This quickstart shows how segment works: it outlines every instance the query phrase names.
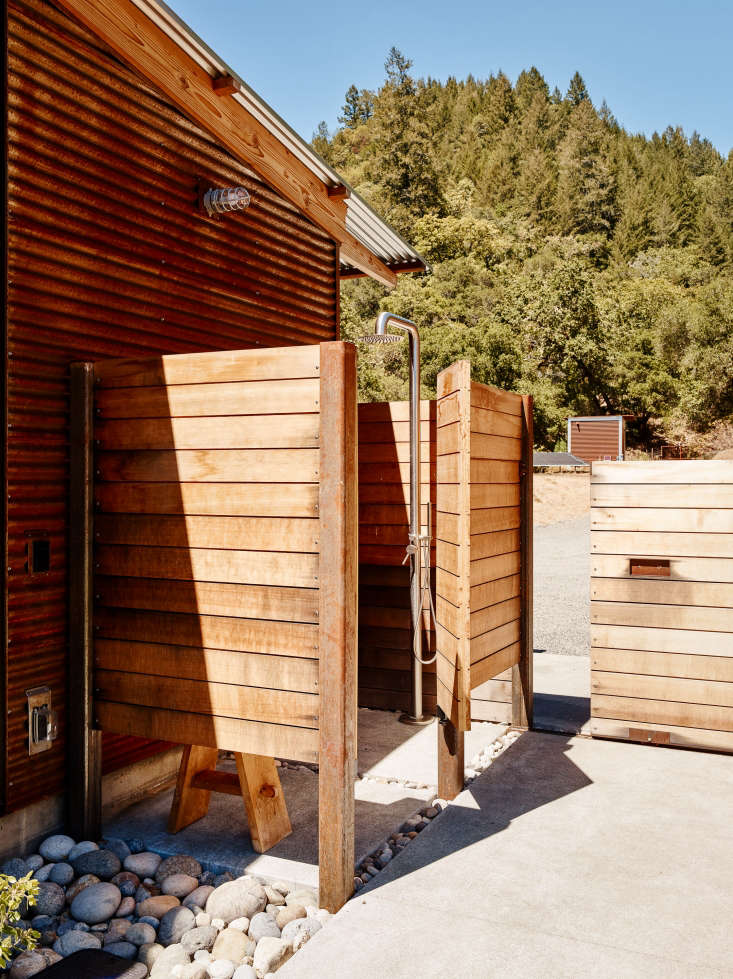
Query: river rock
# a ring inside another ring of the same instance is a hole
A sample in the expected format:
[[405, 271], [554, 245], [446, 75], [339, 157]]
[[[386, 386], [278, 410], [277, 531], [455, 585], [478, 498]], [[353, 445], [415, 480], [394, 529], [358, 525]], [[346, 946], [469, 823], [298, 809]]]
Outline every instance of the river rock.
[[181, 939], [181, 943], [185, 950], [192, 955], [201, 950], [210, 950], [217, 939], [218, 931], [210, 926], [195, 927], [183, 935]]
[[194, 877], [198, 877], [202, 872], [202, 868], [199, 862], [187, 855], [181, 854], [176, 854], [162, 861], [155, 872], [155, 878], [158, 883], [162, 883], [165, 878], [174, 874], [185, 874]]
[[222, 959], [230, 961], [236, 965], [242, 962], [247, 955], [251, 955], [254, 950], [254, 940], [236, 929], [227, 928], [218, 935], [211, 951], [212, 959]]
[[187, 966], [183, 966], [178, 976], [178, 979], [208, 979], [209, 974], [205, 964], [198, 962], [192, 962]]
[[126, 919], [120, 918], [116, 918], [110, 921], [102, 943], [106, 945], [112, 942], [118, 941], [125, 937], [127, 932], [131, 926], [131, 922]]
[[47, 879], [62, 887], [66, 887], [73, 881], [75, 874], [73, 867], [69, 863], [63, 862], [59, 862], [49, 866], [51, 868]]
[[170, 979], [174, 969], [177, 965], [185, 966], [190, 963], [190, 957], [183, 947], [179, 944], [174, 944], [163, 949], [157, 957], [150, 973], [151, 979]]
[[9, 973], [9, 979], [26, 979], [37, 974], [47, 967], [47, 963], [44, 957], [40, 954], [34, 951], [24, 951], [15, 959]]
[[125, 940], [130, 942], [138, 947], [148, 944], [153, 944], [156, 940], [156, 930], [149, 924], [139, 921], [130, 925], [125, 935]]
[[137, 905], [137, 913], [140, 918], [147, 916], [152, 916], [161, 919], [168, 911], [179, 906], [180, 904], [179, 900], [171, 895], [159, 895], [148, 898]]
[[133, 853], [124, 859], [123, 864], [125, 870], [134, 873], [140, 878], [153, 877], [162, 861], [160, 855], [147, 851], [137, 853]]
[[251, 938], [256, 942], [265, 937], [281, 937], [281, 931], [272, 915], [264, 912], [259, 912], [252, 917], [248, 931]]
[[150, 925], [157, 931], [160, 921], [157, 917], [149, 915], [143, 915], [145, 916], [140, 916], [139, 921]]
[[39, 854], [35, 853], [24, 857], [26, 864], [30, 870], [34, 872], [40, 869], [44, 864], [44, 858]]
[[198, 906], [196, 907], [205, 908], [209, 896], [214, 890], [213, 886], [209, 885], [199, 886], [187, 895], [182, 902], [184, 906], [189, 907]]
[[117, 838], [108, 838], [104, 840], [104, 849], [114, 852], [122, 864], [126, 858], [131, 855], [131, 851], [127, 844], [124, 840]]
[[19, 879], [29, 873], [31, 869], [22, 858], [17, 857], [7, 860], [0, 868], [0, 873]]
[[229, 923], [229, 927], [246, 933], [248, 931], [250, 922], [247, 917], [241, 917], [236, 919]]
[[211, 961], [207, 968], [207, 975], [213, 979], [231, 979], [234, 973], [236, 967], [235, 963], [225, 959]]
[[198, 888], [198, 882], [196, 878], [187, 874], [180, 873], [176, 873], [165, 877], [162, 883], [161, 890], [163, 894], [170, 894], [182, 900]]
[[89, 932], [73, 930], [67, 932], [58, 938], [54, 944], [53, 949], [64, 958], [78, 951], [89, 948], [97, 949], [101, 948], [101, 940], [95, 935]]
[[119, 907], [116, 913], [116, 917], [121, 918], [127, 917], [134, 914], [136, 905], [133, 897], [123, 897]]
[[165, 947], [180, 943], [182, 936], [195, 927], [195, 917], [192, 911], [179, 905], [169, 910], [162, 916], [158, 932], [158, 942]]
[[121, 902], [121, 893], [115, 884], [100, 882], [89, 886], [76, 895], [71, 904], [71, 914], [78, 921], [90, 924], [97, 924], [108, 920], [114, 915]]
[[301, 889], [291, 891], [286, 898], [286, 904], [289, 906], [294, 904], [298, 904], [306, 907], [318, 907], [318, 902], [317, 897], [314, 892], [310, 890]]
[[34, 901], [35, 908], [38, 914], [43, 915], [56, 916], [62, 912], [66, 903], [66, 895], [64, 889], [57, 884], [50, 881], [38, 883], [38, 893]]
[[264, 937], [257, 945], [254, 955], [253, 966], [257, 976], [264, 976], [268, 973], [277, 971], [293, 954], [293, 950], [290, 944], [282, 938]]
[[154, 964], [157, 960], [164, 950], [162, 946], [156, 942], [151, 943], [146, 943], [139, 947], [138, 952], [138, 961], [144, 964], [148, 970], [151, 970]]
[[234, 972], [233, 979], [257, 979], [257, 975], [254, 969], [251, 965], [246, 964], [238, 967]]
[[78, 843], [72, 847], [67, 856], [67, 861], [73, 865], [75, 859], [85, 853], [94, 851], [99, 849], [98, 845], [92, 841], [85, 840]]
[[295, 920], [291, 922], [284, 927], [282, 931], [282, 939], [291, 945], [295, 952], [310, 939], [315, 934], [322, 928], [321, 922], [316, 918], [309, 917]]
[[[34, 872], [33, 878], [39, 882], [44, 882], [50, 879], [52, 872], [57, 865], [50, 863], [51, 864], [46, 864]], [[72, 878], [73, 876], [73, 870], [72, 872]]]
[[115, 884], [119, 887], [123, 897], [134, 896], [138, 886], [140, 886], [140, 878], [134, 873], [124, 870], [112, 877], [111, 882]]
[[40, 844], [39, 851], [42, 857], [49, 862], [65, 861], [75, 844], [75, 841], [69, 836], [61, 834], [50, 836]]
[[105, 951], [113, 955], [126, 959], [131, 960], [135, 959], [138, 950], [136, 946], [126, 941], [120, 941], [111, 943], [105, 945]]
[[254, 881], [236, 880], [222, 885], [211, 893], [207, 901], [205, 910], [212, 915], [212, 919], [219, 918], [227, 923], [237, 918], [245, 916], [251, 918], [258, 912], [263, 910], [267, 903], [266, 895], [263, 887]]
[[278, 927], [281, 930], [292, 921], [306, 917], [306, 909], [301, 905], [294, 904], [281, 909], [277, 915], [275, 920]]
[[101, 879], [108, 881], [121, 871], [121, 863], [118, 857], [112, 851], [100, 849], [81, 854], [71, 862], [76, 873], [80, 875], [88, 873], [94, 874]]

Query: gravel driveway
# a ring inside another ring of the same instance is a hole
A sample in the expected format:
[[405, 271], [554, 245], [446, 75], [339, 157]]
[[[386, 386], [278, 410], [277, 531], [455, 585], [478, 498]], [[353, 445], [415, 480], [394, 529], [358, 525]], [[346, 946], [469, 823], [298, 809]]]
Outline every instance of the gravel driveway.
[[569, 521], [534, 528], [534, 646], [536, 652], [577, 656], [589, 656], [589, 592], [590, 556], [589, 516], [587, 512], [582, 516]]

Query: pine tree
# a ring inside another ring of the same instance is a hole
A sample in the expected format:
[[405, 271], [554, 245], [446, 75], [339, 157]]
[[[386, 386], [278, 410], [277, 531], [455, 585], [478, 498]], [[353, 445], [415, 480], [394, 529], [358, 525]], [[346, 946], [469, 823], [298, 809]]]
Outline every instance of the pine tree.
[[607, 234], [612, 230], [616, 216], [616, 182], [614, 168], [603, 128], [589, 100], [582, 100], [572, 111], [569, 128], [558, 150], [559, 175], [558, 198], [558, 211], [561, 224], [566, 233], [598, 233]]
[[573, 106], [577, 106], [583, 101], [590, 101], [589, 95], [584, 81], [581, 75], [576, 71], [571, 79], [566, 96], [567, 101]]

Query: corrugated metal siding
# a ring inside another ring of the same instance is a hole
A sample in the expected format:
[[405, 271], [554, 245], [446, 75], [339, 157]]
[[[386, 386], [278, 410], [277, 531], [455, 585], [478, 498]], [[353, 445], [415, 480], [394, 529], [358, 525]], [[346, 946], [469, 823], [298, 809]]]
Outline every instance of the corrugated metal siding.
[[570, 453], [587, 462], [608, 459], [616, 461], [619, 455], [619, 424], [623, 424], [617, 419], [607, 419], [599, 418], [592, 420], [570, 420], [570, 444], [568, 448]]
[[[9, 620], [8, 679], [8, 808], [16, 809], [63, 788], [67, 618], [68, 365], [73, 360], [317, 342], [337, 334], [337, 252], [335, 244], [98, 44], [94, 37], [44, 0], [11, 0], [9, 7], [9, 172], [8, 583]], [[60, 712], [61, 736], [50, 751], [28, 758], [24, 690], [48, 683]], [[248, 211], [213, 221], [196, 210], [198, 178], [215, 186], [244, 184], [253, 196]], [[24, 573], [27, 534], [38, 529], [51, 540], [51, 572], [34, 578]], [[139, 755], [140, 744], [116, 741], [108, 750], [120, 765]]]

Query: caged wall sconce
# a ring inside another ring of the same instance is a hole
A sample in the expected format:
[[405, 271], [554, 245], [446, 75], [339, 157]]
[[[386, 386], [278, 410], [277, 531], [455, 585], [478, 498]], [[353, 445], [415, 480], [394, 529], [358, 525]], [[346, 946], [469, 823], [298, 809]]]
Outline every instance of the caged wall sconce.
[[251, 195], [245, 188], [241, 187], [217, 188], [208, 189], [203, 195], [201, 199], [204, 208], [210, 217], [214, 215], [247, 209], [251, 200]]

